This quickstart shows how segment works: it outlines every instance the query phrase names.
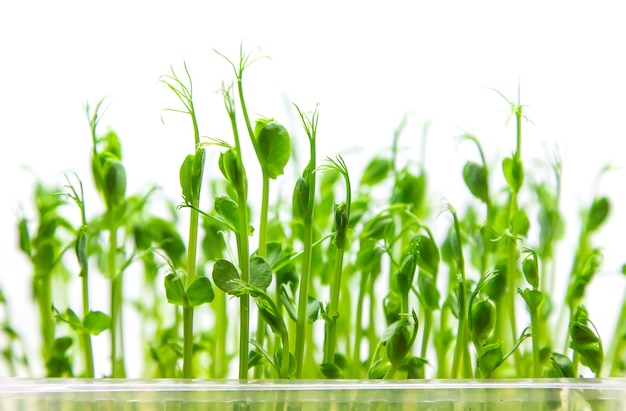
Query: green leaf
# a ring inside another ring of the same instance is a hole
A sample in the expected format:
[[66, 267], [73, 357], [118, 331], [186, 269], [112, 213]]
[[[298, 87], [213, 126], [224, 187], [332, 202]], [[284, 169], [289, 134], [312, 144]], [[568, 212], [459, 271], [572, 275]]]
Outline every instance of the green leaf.
[[394, 205], [398, 203], [410, 205], [412, 212], [419, 214], [419, 212], [426, 199], [426, 178], [425, 174], [414, 175], [406, 168], [399, 172], [393, 189], [391, 201]]
[[598, 229], [606, 220], [609, 214], [610, 210], [610, 203], [607, 197], [602, 197], [595, 200], [590, 208], [586, 230], [588, 232], [592, 232]]
[[391, 163], [389, 159], [380, 157], [373, 157], [370, 161], [364, 170], [361, 177], [360, 184], [364, 186], [373, 186], [383, 181], [388, 175], [391, 169]]
[[526, 236], [528, 231], [530, 227], [530, 223], [529, 219], [525, 210], [518, 210], [513, 217], [511, 223], [511, 227], [513, 234], [517, 235]]
[[570, 358], [562, 354], [558, 353], [552, 353], [550, 357], [550, 367], [547, 371], [547, 377], [566, 378], [575, 378], [573, 364]]
[[241, 285], [237, 282], [241, 279], [239, 273], [236, 267], [229, 261], [221, 259], [215, 262], [212, 274], [215, 285], [224, 292], [231, 295], [238, 295], [241, 290]]
[[479, 369], [484, 376], [490, 375], [503, 361], [504, 357], [500, 343], [494, 344], [487, 345], [483, 347], [483, 351], [477, 360]]
[[280, 312], [276, 311], [274, 306], [269, 303], [264, 299], [259, 298], [257, 301], [257, 306], [261, 315], [265, 321], [270, 327], [274, 333], [276, 335], [282, 338], [287, 333], [287, 329]]
[[83, 328], [83, 324], [82, 324], [80, 319], [76, 313], [74, 311], [69, 308], [67, 308], [66, 313], [66, 320], [70, 327], [75, 331], [81, 332]]
[[272, 268], [268, 262], [261, 256], [256, 255], [250, 258], [250, 282], [252, 285], [264, 290], [270, 285], [272, 278]]
[[387, 326], [390, 325], [398, 321], [400, 317], [401, 309], [402, 304], [400, 295], [394, 291], [390, 291], [383, 299], [383, 308]]
[[524, 171], [523, 166], [520, 160], [514, 157], [505, 157], [502, 162], [502, 168], [505, 178], [510, 189], [514, 192], [519, 192], [524, 180]]
[[19, 243], [19, 247], [26, 255], [30, 256], [32, 251], [31, 246], [31, 242], [30, 235], [28, 229], [28, 222], [26, 218], [21, 218], [18, 223]]
[[295, 299], [293, 292], [291, 288], [288, 283], [282, 283], [280, 290], [280, 299], [288, 314], [291, 319], [295, 322], [297, 322], [297, 313]]
[[124, 167], [120, 161], [110, 161], [105, 169], [104, 182], [104, 195], [107, 207], [111, 208], [120, 204], [124, 199], [126, 188], [126, 175]]
[[192, 172], [194, 160], [194, 155], [190, 154], [185, 157], [185, 158], [180, 168], [179, 175], [179, 179], [182, 191], [183, 198], [185, 203], [194, 204], [194, 198], [192, 186], [191, 182], [192, 180]]
[[87, 239], [86, 235], [85, 230], [81, 229], [78, 233], [75, 243], [75, 251], [80, 268], [80, 276], [84, 275], [86, 271], [88, 266], [87, 247]]
[[381, 341], [385, 341], [387, 356], [389, 360], [392, 364], [398, 365], [405, 359], [411, 348], [417, 334], [418, 323], [415, 312], [413, 312], [412, 316], [405, 316], [388, 328], [387, 332], [381, 337]]
[[417, 260], [417, 264], [421, 271], [424, 270], [435, 278], [437, 277], [438, 269], [441, 258], [439, 250], [437, 245], [431, 237], [424, 235], [418, 235], [417, 250], [419, 257]]
[[198, 276], [192, 283], [188, 288], [186, 292], [188, 301], [190, 306], [198, 306], [207, 303], [211, 303], [214, 298], [214, 292], [209, 278], [202, 276]]
[[219, 159], [219, 167], [222, 173], [226, 179], [231, 185], [234, 190], [238, 192], [239, 190], [243, 188], [243, 173], [239, 166], [237, 156], [234, 148], [233, 148], [221, 153]]
[[294, 218], [303, 219], [306, 214], [308, 207], [309, 196], [310, 194], [309, 185], [304, 178], [300, 177], [296, 182], [293, 193], [292, 200], [292, 211]]
[[83, 322], [83, 326], [85, 331], [93, 335], [99, 335], [103, 331], [110, 327], [110, 317], [106, 314], [100, 311], [90, 311], [85, 317]]
[[288, 162], [291, 154], [291, 146], [290, 137], [285, 127], [276, 121], [271, 120], [266, 122], [257, 122], [257, 126], [262, 125], [259, 130], [255, 130], [257, 140], [259, 149], [259, 159], [261, 166], [266, 172], [269, 178], [275, 179], [283, 173], [284, 168]]
[[187, 306], [187, 299], [184, 288], [183, 284], [179, 276], [174, 273], [171, 273], [165, 276], [164, 282], [166, 294], [167, 301], [171, 304], [182, 306]]
[[488, 299], [481, 299], [481, 300], [474, 302], [470, 310], [470, 317], [469, 322], [472, 339], [477, 345], [482, 346], [484, 342], [488, 340], [495, 327], [496, 321], [496, 308], [494, 303]]
[[369, 379], [382, 379], [389, 370], [391, 368], [391, 364], [387, 360], [379, 359], [370, 366], [367, 377]]
[[539, 307], [544, 300], [544, 296], [542, 292], [538, 290], [532, 290], [527, 288], [521, 291], [518, 287], [517, 292], [522, 296], [530, 310], [537, 311]]
[[342, 371], [340, 367], [333, 363], [323, 363], [321, 364], [320, 365], [320, 369], [325, 378], [330, 379], [337, 379], [341, 378], [342, 374]]
[[488, 188], [487, 171], [483, 165], [468, 161], [463, 168], [463, 178], [472, 195], [483, 202], [486, 203], [488, 199]]
[[313, 297], [309, 296], [308, 298], [307, 309], [306, 311], [307, 315], [307, 321], [312, 324], [314, 322], [319, 318], [319, 314], [321, 307], [321, 302]]
[[439, 304], [440, 294], [435, 280], [432, 275], [424, 272], [420, 269], [417, 282], [421, 297], [424, 304], [426, 308], [432, 311], [439, 309]]
[[539, 286], [539, 272], [538, 261], [536, 253], [532, 250], [528, 250], [528, 255], [524, 259], [522, 263], [522, 269], [527, 282], [536, 290]]
[[206, 150], [202, 147], [198, 147], [195, 154], [193, 158], [193, 162], [191, 172], [191, 188], [195, 205], [199, 201], [205, 162], [206, 156]]
[[220, 196], [215, 198], [215, 211], [233, 228], [238, 229], [239, 225], [239, 205], [235, 201], [228, 197], [224, 196]]

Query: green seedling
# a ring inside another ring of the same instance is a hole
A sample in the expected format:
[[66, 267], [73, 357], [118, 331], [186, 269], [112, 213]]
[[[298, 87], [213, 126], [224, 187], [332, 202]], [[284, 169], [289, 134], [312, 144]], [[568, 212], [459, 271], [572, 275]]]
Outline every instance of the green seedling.
[[[391, 134], [389, 144], [359, 166], [345, 153], [337, 153], [318, 164], [318, 139], [341, 138], [321, 128], [318, 107], [308, 114], [295, 104], [287, 109], [306, 140], [301, 145], [287, 125], [273, 117], [251, 116], [244, 93], [251, 65], [262, 58], [241, 49], [237, 61], [224, 58], [234, 77], [218, 86], [232, 140], [200, 136], [201, 115], [187, 65], [182, 78], [173, 71], [159, 80], [183, 108], [165, 109], [190, 116], [194, 142], [185, 156], [171, 165], [171, 173], [178, 176], [179, 191], [171, 194], [153, 187], [144, 195], [129, 194], [131, 167], [123, 156], [121, 137], [111, 129], [99, 132], [104, 100], [86, 108], [92, 142], [90, 157], [93, 187], [84, 187], [78, 175], [62, 188], [35, 186], [34, 215], [18, 219], [19, 248], [32, 267], [32, 292], [37, 310], [41, 355], [27, 358], [22, 333], [18, 334], [8, 313], [10, 292], [5, 285], [0, 301], [3, 310], [0, 346], [10, 376], [38, 369], [31, 364], [41, 362], [44, 377], [124, 377], [131, 374], [147, 378], [361, 379], [576, 378], [626, 375], [626, 304], [622, 304], [614, 339], [601, 338], [587, 311], [592, 281], [605, 269], [600, 234], [613, 211], [610, 196], [596, 191], [582, 211], [569, 277], [560, 282], [560, 250], [570, 225], [562, 211], [562, 160], [550, 152], [547, 170], [528, 166], [529, 152], [522, 156], [522, 127], [526, 107], [503, 96], [515, 120], [516, 148], [492, 165], [490, 148], [469, 132], [460, 138], [476, 147], [476, 157], [460, 165], [458, 178], [466, 189], [466, 202], [446, 203], [439, 215], [430, 214], [441, 206], [432, 201], [426, 164], [425, 126], [418, 157], [399, 141], [410, 128], [408, 115]], [[110, 312], [99, 311], [94, 302], [94, 278], [99, 271], [110, 288]], [[123, 328], [129, 310], [141, 320], [138, 331]], [[132, 359], [123, 347], [140, 343], [144, 354]], [[98, 349], [100, 338], [110, 338], [110, 353]], [[132, 301], [126, 297], [133, 285], [142, 289]], [[109, 357], [111, 373], [96, 366]], [[259, 198], [252, 198], [250, 187], [260, 188]], [[101, 199], [91, 203], [90, 193]]]

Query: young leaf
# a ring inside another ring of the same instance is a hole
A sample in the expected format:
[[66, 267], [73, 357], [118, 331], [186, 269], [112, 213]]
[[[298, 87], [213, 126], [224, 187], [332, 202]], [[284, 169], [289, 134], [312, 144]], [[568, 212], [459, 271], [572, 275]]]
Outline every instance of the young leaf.
[[228, 197], [224, 196], [220, 196], [215, 198], [215, 210], [230, 226], [235, 228], [239, 227], [239, 205], [235, 201]]
[[602, 197], [595, 200], [590, 208], [586, 230], [588, 232], [592, 232], [599, 228], [605, 221], [609, 214], [610, 210], [610, 203], [607, 197]]
[[527, 249], [528, 255], [524, 259], [522, 263], [522, 269], [527, 282], [536, 290], [539, 286], [539, 271], [537, 254], [533, 250]]
[[514, 192], [519, 192], [524, 180], [524, 170], [521, 161], [513, 157], [505, 157], [502, 162], [502, 168], [505, 178], [510, 189]]
[[215, 262], [212, 274], [215, 285], [227, 294], [236, 295], [241, 291], [241, 287], [237, 280], [240, 280], [240, 275], [235, 266], [229, 261], [221, 259]]
[[202, 276], [198, 276], [192, 283], [188, 288], [186, 292], [188, 301], [190, 306], [198, 306], [207, 303], [211, 303], [214, 298], [214, 294], [211, 282], [210, 282], [209, 278]]
[[530, 227], [530, 223], [529, 219], [525, 210], [520, 210], [515, 213], [512, 219], [511, 223], [511, 227], [513, 234], [517, 235], [526, 236]]
[[110, 324], [110, 317], [106, 314], [100, 311], [90, 311], [85, 317], [83, 322], [83, 326], [86, 332], [92, 335], [99, 335], [103, 331], [109, 328]]
[[376, 156], [372, 159], [365, 168], [363, 172], [361, 177], [360, 184], [366, 186], [373, 186], [379, 183], [385, 179], [389, 173], [391, 169], [391, 163], [389, 159]]
[[261, 256], [256, 255], [250, 258], [250, 282], [252, 285], [264, 290], [270, 285], [272, 278], [272, 268], [268, 262]]
[[124, 199], [126, 188], [126, 175], [124, 167], [120, 161], [110, 161], [105, 169], [104, 184], [104, 193], [107, 207], [111, 208], [120, 204]]
[[484, 166], [481, 165], [474, 162], [468, 161], [463, 168], [463, 179], [473, 196], [485, 203], [488, 201], [488, 189], [487, 172]]
[[500, 343], [496, 344], [490, 344], [483, 347], [482, 353], [477, 360], [479, 369], [483, 375], [490, 375], [504, 360], [504, 356], [502, 350], [501, 344]]
[[185, 157], [185, 158], [180, 168], [179, 175], [179, 179], [182, 191], [184, 202], [190, 204], [194, 204], [194, 198], [192, 186], [191, 182], [192, 180], [192, 172], [194, 160], [194, 155], [190, 154]]
[[291, 149], [290, 136], [284, 126], [274, 120], [257, 122], [257, 126], [255, 132], [259, 149], [259, 160], [262, 166], [267, 173], [268, 177], [274, 179], [283, 174], [283, 171], [290, 157]]
[[470, 310], [470, 318], [469, 322], [472, 339], [478, 346], [482, 346], [484, 342], [486, 342], [495, 328], [496, 320], [496, 308], [493, 302], [488, 299], [481, 299], [481, 300], [474, 302]]
[[165, 276], [164, 282], [166, 294], [167, 301], [172, 304], [183, 306], [187, 306], [187, 299], [183, 285], [182, 281], [178, 275], [174, 273], [171, 273]]

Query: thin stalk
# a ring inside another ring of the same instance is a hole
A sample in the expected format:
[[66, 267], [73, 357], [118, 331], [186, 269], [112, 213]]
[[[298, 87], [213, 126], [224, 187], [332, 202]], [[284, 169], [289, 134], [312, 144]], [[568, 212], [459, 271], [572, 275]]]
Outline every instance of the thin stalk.
[[468, 334], [467, 317], [468, 319], [468, 309], [466, 301], [466, 282], [465, 263], [462, 250], [460, 224], [455, 211], [450, 204], [448, 208], [453, 217], [454, 223], [454, 229], [457, 235], [457, 246], [458, 294], [458, 303], [459, 307], [457, 336], [452, 365], [453, 377], [458, 377], [460, 372], [461, 378], [471, 378], [471, 363], [469, 363]]
[[626, 298], [623, 298], [621, 310], [615, 326], [615, 331], [613, 334], [614, 337], [612, 341], [606, 357], [609, 367], [609, 377], [615, 377], [619, 375], [620, 371], [620, 367], [624, 357], [624, 353], [626, 350]]
[[125, 362], [123, 354], [123, 332], [121, 311], [122, 309], [122, 300], [123, 278], [122, 273], [117, 273], [117, 223], [115, 219], [115, 207], [112, 206], [108, 211], [109, 246], [108, 255], [108, 273], [111, 280], [110, 298], [111, 314], [111, 359], [112, 369], [111, 376], [114, 378], [124, 378], [126, 374], [125, 369]]
[[[267, 227], [269, 203], [269, 178], [266, 172], [262, 171], [262, 193], [261, 210], [259, 230], [259, 244], [257, 254], [266, 259], [267, 253]], [[266, 338], [266, 329], [265, 322], [260, 312], [257, 312], [257, 326], [256, 339], [259, 344], [263, 345], [264, 341]], [[254, 371], [254, 376], [256, 379], [261, 378], [264, 367], [260, 366], [257, 366]]]
[[339, 314], [337, 309], [339, 304], [339, 293], [341, 285], [341, 274], [343, 267], [344, 249], [337, 248], [333, 279], [333, 283], [331, 285], [331, 293], [328, 308], [328, 313], [329, 318], [326, 323], [326, 336], [324, 350], [324, 357], [323, 362], [327, 364], [335, 364], [336, 336], [336, 332], [337, 318]]
[[428, 309], [424, 309], [424, 317], [423, 334], [422, 345], [420, 355], [421, 358], [425, 359], [427, 354], [428, 343], [433, 323], [433, 314], [432, 310]]
[[42, 351], [44, 362], [48, 362], [52, 354], [54, 339], [54, 324], [51, 313], [52, 302], [51, 291], [51, 273], [44, 273], [35, 275], [40, 278], [37, 281], [39, 290], [38, 291], [39, 314], [41, 323], [41, 331], [43, 344]]
[[315, 199], [316, 183], [315, 169], [316, 165], [316, 139], [318, 116], [317, 108], [308, 119], [298, 108], [302, 123], [306, 131], [309, 138], [310, 148], [310, 159], [308, 164], [306, 180], [309, 188], [308, 203], [304, 215], [303, 257], [302, 268], [298, 300], [298, 308], [296, 330], [296, 348], [295, 352], [296, 364], [296, 378], [300, 378], [303, 369], [306, 334], [308, 297], [311, 278], [311, 269], [313, 238], [313, 219]]
[[[186, 110], [170, 110], [184, 113], [190, 116], [192, 123], [194, 138], [194, 152], [195, 154], [200, 143], [200, 137], [193, 99], [193, 86], [191, 76], [187, 68], [186, 63], [184, 63], [184, 68], [190, 86], [185, 85], [176, 75], [172, 68], [172, 75], [162, 77], [161, 81], [176, 95], [183, 104]], [[190, 216], [189, 231], [187, 250], [186, 273], [186, 285], [187, 289], [193, 283], [196, 278], [196, 264], [199, 217], [198, 211], [199, 207], [199, 197], [200, 191], [199, 189], [192, 200]], [[194, 375], [192, 369], [193, 361], [193, 306], [183, 307], [183, 378], [190, 378]], [[196, 184], [201, 188], [201, 181]]]
[[530, 318], [532, 333], [531, 337], [532, 339], [533, 365], [533, 378], [540, 378], [542, 374], [540, 355], [541, 328], [539, 324], [537, 309], [533, 308], [534, 309], [530, 309]]
[[355, 371], [354, 376], [356, 378], [360, 378], [361, 372], [361, 361], [360, 357], [362, 336], [363, 336], [363, 330], [362, 319], [364, 298], [366, 293], [368, 281], [369, 277], [366, 272], [361, 272], [361, 278], [359, 282], [359, 292], [356, 305], [355, 326], [355, 337], [353, 349], [353, 367]]
[[[194, 310], [193, 306], [183, 306], [183, 378], [193, 378], [193, 314]], [[196, 276], [196, 261], [198, 234], [198, 227], [199, 215], [196, 209], [191, 208], [190, 219], [188, 244], [187, 265], [186, 289], [192, 284]], [[197, 207], [198, 203], [193, 205]]]
[[[239, 219], [239, 227], [237, 227], [236, 239], [237, 245], [239, 266], [241, 273], [241, 278], [244, 283], [249, 283], [250, 277], [249, 252], [249, 240], [248, 236], [249, 218], [247, 210], [247, 196], [248, 192], [247, 183], [247, 179], [241, 153], [241, 147], [234, 106], [234, 101], [230, 93], [231, 89], [224, 90], [225, 105], [230, 121], [235, 143], [234, 152], [238, 170], [237, 177], [237, 181], [232, 181], [237, 194]], [[250, 337], [249, 322], [250, 324], [250, 297], [246, 294], [239, 297], [240, 302], [239, 329], [239, 379], [244, 380], [248, 379], [248, 349]]]

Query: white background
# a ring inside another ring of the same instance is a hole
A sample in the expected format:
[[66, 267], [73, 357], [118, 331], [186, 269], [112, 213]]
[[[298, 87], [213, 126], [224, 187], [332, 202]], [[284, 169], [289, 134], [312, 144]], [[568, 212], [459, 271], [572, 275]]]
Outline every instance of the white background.
[[[112, 126], [122, 138], [130, 192], [137, 192], [156, 182], [175, 200], [179, 199], [178, 167], [194, 141], [187, 117], [162, 111], [179, 104], [158, 80], [173, 67], [182, 76], [185, 60], [193, 78], [201, 134], [231, 140], [220, 96], [215, 93], [223, 80], [232, 80], [230, 68], [212, 49], [237, 59], [239, 47], [272, 57], [254, 64], [244, 78], [250, 112], [278, 119], [288, 126], [297, 145], [306, 141], [295, 120], [292, 101], [307, 111], [320, 103], [319, 158], [343, 153], [349, 167], [358, 173], [362, 160], [389, 146], [393, 131], [406, 113], [411, 113], [409, 125], [401, 141], [406, 155], [419, 156], [419, 138], [424, 121], [432, 121], [426, 155], [434, 202], [446, 198], [460, 209], [467, 196], [460, 175], [465, 160], [478, 160], [472, 145], [459, 145], [456, 138], [464, 129], [479, 136], [496, 171], [497, 160], [513, 151], [515, 143], [514, 123], [506, 124], [508, 104], [488, 87], [496, 88], [514, 101], [521, 83], [521, 100], [532, 123], [524, 123], [523, 156], [531, 172], [544, 170], [536, 165], [545, 159], [546, 147], [557, 148], [564, 161], [563, 207], [570, 218], [576, 218], [581, 206], [588, 204], [598, 170], [608, 162], [623, 168], [625, 160], [626, 69], [624, 12], [619, 2], [537, 1], [408, 2], [271, 1], [143, 2], [87, 1], [4, 1], [0, 6], [0, 163], [1, 167], [0, 236], [0, 284], [7, 294], [20, 330], [29, 334], [32, 318], [23, 304], [29, 304], [29, 267], [16, 250], [15, 222], [22, 213], [32, 216], [30, 199], [34, 178], [25, 165], [48, 184], [64, 184], [64, 173], [76, 172], [89, 183], [90, 137], [83, 106], [109, 95], [103, 126]], [[614, 207], [610, 223], [596, 239], [606, 252], [605, 267], [591, 289], [590, 311], [605, 338], [612, 333], [613, 312], [621, 301], [624, 284], [618, 272], [626, 259], [624, 251], [625, 205], [624, 172], [619, 169], [604, 176], [598, 191], [611, 196]], [[578, 227], [572, 221], [562, 255], [575, 243]], [[567, 272], [569, 258], [561, 266]]]

